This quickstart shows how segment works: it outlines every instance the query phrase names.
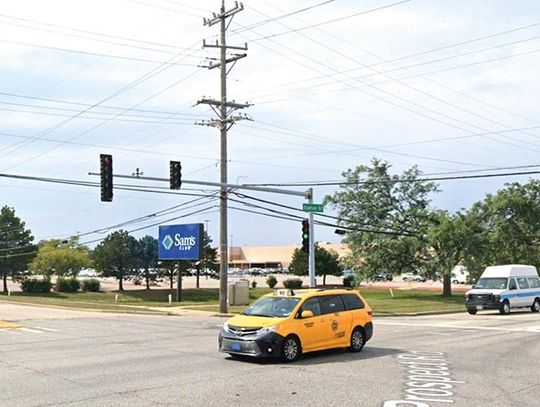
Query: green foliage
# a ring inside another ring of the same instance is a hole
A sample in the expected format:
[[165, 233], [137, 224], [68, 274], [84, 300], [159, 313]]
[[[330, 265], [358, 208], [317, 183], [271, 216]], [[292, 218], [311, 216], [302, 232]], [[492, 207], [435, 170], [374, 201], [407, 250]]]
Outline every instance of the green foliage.
[[344, 181], [339, 191], [325, 198], [324, 202], [339, 210], [340, 224], [351, 230], [345, 238], [353, 254], [346, 260], [349, 267], [361, 270], [367, 277], [374, 276], [382, 271], [391, 274], [421, 270], [425, 264], [425, 256], [426, 244], [419, 237], [426, 233], [433, 223], [429, 206], [430, 202], [429, 195], [437, 191], [436, 184], [418, 180], [422, 173], [415, 167], [405, 171], [400, 175], [390, 175], [390, 163], [373, 159], [370, 166], [362, 165], [343, 173]]
[[150, 283], [155, 281], [159, 275], [156, 272], [152, 273], [151, 270], [157, 269], [158, 259], [158, 241], [154, 237], [147, 235], [137, 241], [137, 248], [136, 246], [138, 268], [144, 270], [143, 276], [146, 283], [146, 288], [150, 290]]
[[356, 280], [355, 276], [350, 275], [343, 278], [343, 286], [352, 288], [356, 286], [355, 282]]
[[268, 275], [266, 279], [266, 284], [267, 284], [269, 288], [274, 288], [278, 282], [276, 277], [273, 275]]
[[[341, 276], [341, 268], [339, 264], [339, 257], [337, 253], [333, 251], [329, 251], [315, 244], [315, 250], [316, 276], [323, 276], [323, 284], [325, 284], [326, 276], [328, 275]], [[295, 275], [303, 276], [308, 274], [308, 255], [300, 249], [295, 249], [288, 269]]]
[[302, 279], [296, 278], [288, 278], [290, 279], [285, 279], [283, 282], [284, 287], [288, 289], [298, 289], [302, 287]]
[[21, 288], [24, 293], [47, 293], [51, 291], [52, 285], [51, 281], [48, 279], [29, 278], [24, 280], [21, 284]]
[[28, 269], [28, 264], [32, 259], [35, 248], [32, 243], [34, 239], [30, 230], [25, 228], [25, 222], [15, 215], [15, 209], [5, 206], [0, 209], [0, 248], [0, 275], [3, 280], [3, 292], [7, 294], [7, 278], [9, 274], [13, 279]]
[[82, 279], [81, 287], [83, 291], [90, 292], [99, 292], [100, 290], [100, 281], [97, 279], [84, 279], [83, 281]]
[[38, 245], [38, 253], [34, 259], [29, 265], [29, 270], [34, 274], [44, 275], [49, 277], [53, 275], [62, 276], [76, 276], [82, 269], [90, 266], [89, 251], [87, 247], [79, 245], [78, 241], [78, 237], [73, 237], [67, 241], [63, 241], [56, 239], [40, 242]]
[[540, 180], [532, 180], [525, 184], [512, 183], [508, 184], [494, 195], [488, 194], [483, 201], [475, 203], [465, 216], [465, 220], [472, 230], [474, 239], [469, 239], [465, 248], [464, 264], [470, 272], [473, 279], [477, 279], [486, 266], [500, 264], [529, 264], [538, 266], [540, 262], [540, 202]]
[[57, 279], [56, 284], [56, 291], [59, 292], [77, 292], [80, 288], [81, 285], [79, 280], [73, 277], [67, 278], [66, 278], [61, 277]]
[[119, 290], [123, 291], [123, 280], [137, 273], [137, 240], [133, 237], [129, 235], [127, 231], [120, 230], [110, 234], [100, 243], [96, 247], [92, 255], [95, 269], [99, 271], [103, 277], [113, 277], [117, 279], [119, 283]]

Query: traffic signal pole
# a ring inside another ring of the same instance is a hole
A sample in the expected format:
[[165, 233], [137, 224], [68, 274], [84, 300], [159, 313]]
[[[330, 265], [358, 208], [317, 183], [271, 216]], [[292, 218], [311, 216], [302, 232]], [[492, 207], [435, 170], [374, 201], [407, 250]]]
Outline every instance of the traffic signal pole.
[[[313, 212], [309, 212], [309, 249], [308, 260], [309, 280], [309, 284], [310, 288], [316, 288], [315, 273], [315, 254], [314, 231], [314, 217]], [[313, 188], [309, 188], [306, 192], [306, 196], [309, 204], [313, 204]]]

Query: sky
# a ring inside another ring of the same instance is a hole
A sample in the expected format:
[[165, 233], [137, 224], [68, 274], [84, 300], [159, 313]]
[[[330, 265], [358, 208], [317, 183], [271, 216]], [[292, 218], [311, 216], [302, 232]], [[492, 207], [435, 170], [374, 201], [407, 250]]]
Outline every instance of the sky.
[[[245, 0], [243, 10], [233, 16], [227, 31], [227, 45], [247, 46], [247, 51], [230, 49], [229, 53], [248, 53], [229, 68], [227, 99], [252, 105], [240, 112], [248, 118], [234, 123], [228, 134], [228, 181], [234, 184], [295, 184], [342, 180], [342, 173], [377, 158], [389, 162], [396, 175], [416, 165], [427, 176], [472, 175], [539, 170], [540, 164], [540, 98], [540, 3], [536, 1], [478, 0], [333, 0]], [[220, 11], [221, 0], [124, 0], [62, 1], [21, 0], [0, 3], [0, 175], [71, 180], [93, 185], [62, 184], [0, 176], [0, 204], [12, 207], [38, 240], [80, 235], [80, 241], [92, 246], [120, 227], [138, 237], [148, 234], [157, 237], [158, 224], [203, 223], [216, 246], [219, 239], [219, 204], [216, 188], [184, 183], [180, 191], [169, 191], [167, 181], [115, 178], [115, 187], [113, 203], [101, 202], [97, 176], [100, 153], [113, 154], [115, 175], [132, 175], [137, 169], [147, 177], [168, 179], [170, 160], [182, 161], [183, 180], [219, 182], [220, 139], [218, 129], [202, 124], [217, 117], [208, 105], [196, 103], [204, 98], [220, 99], [219, 69], [206, 68], [219, 51], [201, 44], [216, 44], [219, 25], [205, 26], [203, 20]], [[300, 244], [301, 220], [275, 218], [265, 207], [303, 217], [302, 212], [273, 205], [278, 204], [301, 209], [305, 198], [264, 192], [236, 190], [231, 193], [228, 228], [229, 246]], [[440, 192], [432, 196], [432, 207], [454, 212], [499, 191], [508, 182], [526, 182], [537, 174], [439, 181]], [[316, 226], [316, 241], [340, 242], [332, 227]], [[336, 186], [314, 186], [314, 203], [335, 192]], [[301, 192], [308, 187], [286, 185], [278, 188]], [[234, 1], [225, 1], [226, 9], [234, 8]], [[324, 213], [332, 215], [336, 211], [327, 207]]]

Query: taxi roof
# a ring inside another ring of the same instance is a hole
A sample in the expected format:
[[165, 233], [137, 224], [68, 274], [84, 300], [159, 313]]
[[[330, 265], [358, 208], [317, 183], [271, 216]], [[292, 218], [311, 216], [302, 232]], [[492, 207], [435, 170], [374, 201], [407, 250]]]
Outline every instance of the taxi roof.
[[309, 296], [315, 296], [327, 294], [343, 294], [355, 292], [354, 290], [342, 288], [317, 288], [313, 289], [276, 289], [271, 293], [264, 295], [270, 297], [284, 297], [303, 298]]

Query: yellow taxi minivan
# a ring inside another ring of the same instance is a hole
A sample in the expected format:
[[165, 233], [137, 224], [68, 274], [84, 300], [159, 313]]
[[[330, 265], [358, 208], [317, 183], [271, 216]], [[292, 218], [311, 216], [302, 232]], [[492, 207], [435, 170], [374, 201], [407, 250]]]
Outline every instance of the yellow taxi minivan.
[[237, 315], [231, 318], [223, 325], [218, 338], [219, 350], [232, 356], [279, 357], [286, 362], [292, 362], [299, 358], [300, 354], [332, 348], [348, 348], [353, 352], [360, 352], [373, 333], [372, 310], [358, 291], [343, 289], [307, 289], [305, 290], [277, 290], [260, 298]]

